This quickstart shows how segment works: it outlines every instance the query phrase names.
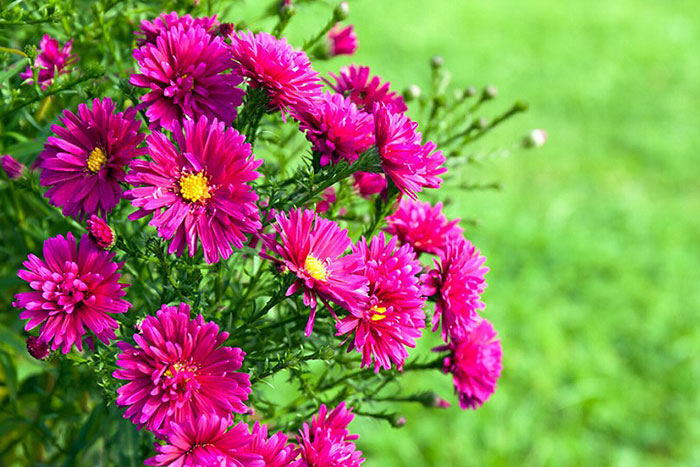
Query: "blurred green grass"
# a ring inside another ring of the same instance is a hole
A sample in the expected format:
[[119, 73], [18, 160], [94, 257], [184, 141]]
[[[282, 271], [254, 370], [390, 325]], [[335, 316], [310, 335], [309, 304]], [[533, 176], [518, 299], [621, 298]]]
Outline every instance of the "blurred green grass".
[[[470, 169], [475, 180], [502, 180], [504, 191], [467, 194], [443, 192], [451, 215], [479, 220], [478, 228], [468, 228], [467, 235], [486, 253], [490, 268], [486, 315], [500, 331], [504, 347], [504, 371], [497, 394], [478, 412], [463, 412], [455, 407], [442, 411], [404, 405], [407, 425], [399, 430], [363, 418], [353, 423], [369, 463], [382, 466], [553, 465], [697, 465], [700, 461], [699, 334], [697, 323], [700, 294], [698, 279], [700, 227], [699, 127], [700, 5], [697, 1], [618, 0], [594, 2], [540, 0], [472, 2], [434, 1], [369, 2], [352, 2], [352, 18], [360, 37], [360, 49], [352, 61], [369, 65], [398, 89], [413, 83], [427, 85], [427, 58], [440, 53], [458, 83], [481, 86], [492, 83], [500, 87], [502, 107], [518, 97], [530, 101], [532, 111], [501, 129], [481, 145], [484, 151], [535, 126], [547, 129], [549, 137], [546, 147]], [[408, 378], [417, 389], [437, 388], [455, 404], [449, 378], [422, 374]]]

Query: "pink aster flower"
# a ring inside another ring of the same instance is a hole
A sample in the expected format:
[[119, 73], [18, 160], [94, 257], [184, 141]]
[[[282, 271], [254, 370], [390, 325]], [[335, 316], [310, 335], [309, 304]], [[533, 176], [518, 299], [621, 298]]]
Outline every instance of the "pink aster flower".
[[357, 172], [354, 174], [354, 186], [362, 197], [367, 198], [373, 195], [381, 192], [387, 188], [386, 180], [384, 175], [379, 173], [361, 172]]
[[335, 222], [319, 217], [311, 210], [293, 209], [287, 214], [281, 213], [276, 216], [275, 228], [281, 237], [281, 241], [268, 241], [268, 249], [282, 257], [282, 262], [287, 269], [297, 276], [297, 280], [292, 284], [287, 292], [288, 297], [303, 288], [303, 303], [311, 308], [310, 316], [305, 330], [307, 337], [311, 334], [316, 314], [317, 296], [333, 314], [328, 302], [332, 301], [349, 310], [360, 308], [367, 299], [367, 280], [362, 273], [363, 265], [362, 258], [356, 254], [342, 255], [352, 245], [346, 229], [342, 230]]
[[333, 83], [324, 79], [329, 86], [336, 92], [349, 97], [360, 109], [371, 112], [376, 104], [382, 104], [394, 112], [405, 112], [407, 109], [402, 97], [394, 92], [390, 91], [390, 82], [382, 83], [378, 76], [370, 76], [370, 71], [369, 67], [352, 65], [341, 68], [339, 75], [337, 76], [332, 73], [329, 75], [336, 81]]
[[202, 245], [206, 262], [213, 263], [228, 258], [233, 251], [231, 247], [241, 248], [246, 241], [245, 233], [252, 233], [262, 228], [256, 203], [258, 196], [249, 184], [260, 176], [256, 170], [263, 162], [251, 155], [251, 147], [237, 131], [216, 120], [209, 122], [205, 116], [195, 121], [184, 121], [184, 136], [181, 130], [173, 132], [178, 148], [163, 133], [155, 132], [147, 138], [148, 151], [153, 161], [133, 160], [127, 181], [136, 187], [127, 192], [134, 206], [140, 209], [129, 217], [135, 219], [154, 213], [150, 225], [156, 226], [161, 237], [172, 240], [168, 252], [181, 255], [187, 245], [190, 256], [194, 256], [199, 241]]
[[156, 456], [145, 460], [143, 464], [152, 466], [189, 467], [262, 467], [266, 466], [260, 455], [249, 453], [248, 448], [252, 438], [246, 425], [242, 422], [228, 429], [230, 420], [225, 417], [221, 418], [212, 414], [201, 414], [179, 422], [170, 422], [165, 433], [167, 440], [165, 444], [156, 445]]
[[329, 53], [330, 56], [347, 55], [353, 55], [358, 47], [358, 39], [354, 30], [354, 26], [350, 25], [343, 29], [338, 23], [328, 32], [327, 37]]
[[496, 389], [496, 384], [502, 369], [502, 352], [501, 343], [492, 325], [486, 320], [481, 320], [478, 325], [464, 336], [452, 342], [447, 346], [435, 350], [450, 350], [450, 355], [445, 358], [443, 372], [452, 373], [455, 390], [459, 397], [461, 409], [476, 409], [486, 401]]
[[26, 173], [27, 169], [25, 165], [18, 161], [13, 157], [9, 155], [5, 155], [0, 158], [0, 164], [7, 175], [11, 180], [16, 180], [22, 177]]
[[417, 124], [411, 120], [403, 113], [395, 113], [383, 106], [376, 106], [374, 112], [376, 144], [379, 150], [383, 168], [385, 173], [394, 183], [401, 192], [413, 198], [424, 188], [438, 188], [443, 180], [438, 176], [448, 170], [443, 167], [445, 158], [440, 151], [435, 151], [436, 145], [432, 142], [421, 145], [421, 133], [416, 131]]
[[354, 417], [350, 409], [346, 409], [344, 401], [329, 414], [326, 405], [322, 404], [317, 415], [312, 418], [311, 424], [304, 423], [297, 438], [301, 451], [301, 456], [307, 467], [359, 467], [364, 461], [361, 451], [358, 451], [353, 441], [357, 439], [358, 435], [349, 433], [347, 427]]
[[145, 149], [138, 147], [145, 135], [139, 132], [140, 124], [135, 118], [135, 109], [131, 108], [124, 112], [115, 113], [115, 104], [108, 98], [94, 100], [91, 108], [84, 104], [79, 104], [77, 116], [66, 109], [61, 120], [64, 126], [52, 125], [53, 136], [49, 137], [38, 160], [41, 169], [40, 184], [49, 187], [45, 195], [53, 205], [61, 207], [64, 215], [80, 219], [93, 214], [105, 215], [117, 205], [123, 194], [121, 183], [125, 181], [125, 168], [134, 157], [144, 154]]
[[486, 287], [485, 275], [488, 271], [487, 267], [483, 266], [486, 258], [468, 241], [462, 238], [461, 240], [448, 244], [444, 255], [439, 262], [435, 261], [436, 268], [421, 276], [425, 294], [429, 296], [436, 296], [435, 312], [433, 318], [433, 331], [437, 330], [442, 317], [442, 335], [444, 340], [449, 335], [454, 338], [461, 337], [478, 323], [480, 319], [477, 310], [485, 308], [480, 296]]
[[129, 285], [118, 283], [120, 276], [118, 272], [121, 265], [113, 261], [114, 255], [99, 248], [84, 234], [78, 244], [72, 234], [68, 233], [65, 238], [61, 235], [47, 239], [43, 247], [43, 261], [31, 253], [23, 265], [27, 269], [18, 271], [18, 276], [29, 283], [33, 291], [16, 294], [13, 306], [26, 309], [20, 315], [20, 319], [28, 319], [24, 330], [30, 330], [42, 324], [38, 339], [50, 344], [53, 350], [60, 348], [64, 354], [69, 352], [74, 344], [81, 351], [85, 327], [106, 344], [116, 338], [114, 331], [119, 326], [112, 314], [125, 313], [132, 304], [121, 298], [127, 293], [123, 290]]
[[288, 439], [285, 434], [278, 432], [268, 437], [268, 431], [266, 425], [256, 422], [251, 431], [251, 442], [248, 448], [249, 452], [261, 455], [264, 461], [265, 467], [303, 467], [302, 460], [297, 460], [298, 454], [297, 449], [292, 445], [287, 443]]
[[379, 368], [391, 369], [392, 361], [400, 370], [408, 354], [406, 347], [415, 347], [415, 340], [421, 336], [421, 329], [425, 327], [425, 316], [423, 309], [425, 298], [422, 294], [418, 276], [422, 268], [410, 246], [406, 244], [396, 249], [397, 237], [392, 237], [388, 244], [383, 234], [373, 237], [368, 245], [363, 237], [352, 250], [361, 255], [365, 264], [365, 275], [369, 282], [369, 300], [364, 308], [352, 311], [350, 315], [337, 324], [337, 336], [355, 332], [348, 351], [355, 348], [362, 353], [362, 367], [368, 367], [374, 359], [375, 372], [379, 372]]
[[[38, 82], [44, 90], [53, 83], [53, 79], [63, 74], [69, 73], [68, 68], [77, 61], [77, 57], [71, 54], [73, 39], [69, 40], [61, 49], [59, 42], [48, 35], [44, 35], [40, 42], [39, 53], [34, 63], [34, 68], [39, 68], [38, 73]], [[19, 75], [29, 83], [33, 83], [33, 75], [31, 67], [29, 65], [26, 70]]]
[[230, 68], [229, 51], [223, 38], [211, 35], [201, 26], [186, 27], [180, 24], [160, 34], [157, 38], [155, 44], [148, 43], [133, 51], [133, 55], [139, 65], [140, 73], [131, 75], [130, 82], [134, 86], [146, 88], [150, 91], [140, 99], [147, 108], [146, 115], [151, 123], [151, 128], [162, 128], [175, 132], [178, 122], [187, 119], [195, 119], [201, 116], [220, 119], [229, 125], [236, 117], [237, 113], [236, 109], [242, 102], [243, 91], [236, 86], [243, 80], [237, 73], [226, 73]]
[[92, 240], [100, 247], [107, 250], [111, 249], [114, 245], [116, 239], [114, 232], [106, 222], [106, 221], [94, 215], [92, 215], [86, 222], [89, 235]]
[[50, 353], [50, 349], [48, 344], [40, 338], [35, 336], [31, 336], [26, 339], [26, 344], [28, 353], [34, 358], [38, 360], [43, 360], [47, 358]]
[[201, 27], [211, 34], [215, 32], [220, 25], [215, 15], [212, 17], [200, 17], [194, 18], [188, 14], [181, 17], [174, 11], [170, 13], [163, 13], [151, 21], [147, 20], [141, 21], [141, 28], [134, 33], [137, 37], [137, 46], [141, 47], [146, 44], [156, 44], [157, 37], [162, 33], [168, 31], [174, 26], [182, 25], [184, 29], [189, 29], [197, 26]]
[[234, 72], [248, 78], [249, 83], [252, 88], [263, 88], [267, 91], [269, 98], [269, 106], [280, 110], [284, 112], [290, 109], [299, 109], [311, 105], [313, 101], [321, 96], [322, 85], [317, 72], [313, 70], [306, 54], [302, 51], [295, 51], [284, 38], [278, 39], [268, 33], [260, 32], [254, 35], [250, 31], [231, 34], [231, 50]]
[[321, 153], [320, 164], [324, 166], [330, 163], [336, 165], [341, 159], [351, 163], [358, 159], [359, 155], [374, 143], [374, 127], [372, 116], [357, 109], [356, 105], [342, 95], [326, 92], [312, 107], [304, 108], [293, 112], [294, 117], [300, 122], [300, 129], [306, 132], [307, 139], [311, 141], [313, 150]]
[[442, 211], [442, 203], [437, 203], [434, 207], [428, 202], [423, 203], [409, 198], [402, 198], [395, 213], [386, 218], [387, 226], [384, 230], [388, 233], [397, 236], [402, 244], [410, 244], [417, 253], [427, 253], [441, 256], [445, 251], [448, 244], [461, 242], [463, 229], [458, 226], [459, 218], [448, 222]]
[[213, 322], [205, 322], [201, 314], [190, 320], [190, 307], [182, 302], [178, 307], [163, 306], [154, 316], [147, 316], [140, 326], [140, 333], [134, 335], [136, 346], [123, 342], [117, 344], [121, 351], [117, 361], [118, 369], [113, 373], [113, 377], [129, 381], [118, 389], [117, 405], [127, 407], [123, 418], [128, 418], [140, 428], [144, 427], [157, 434], [162, 434], [171, 421], [182, 423], [194, 421], [201, 415], [215, 415], [230, 420], [231, 412], [244, 413], [248, 410], [245, 403], [250, 392], [249, 374], [239, 373], [245, 354], [241, 349], [221, 346], [228, 337], [228, 332], [219, 332], [219, 327]]

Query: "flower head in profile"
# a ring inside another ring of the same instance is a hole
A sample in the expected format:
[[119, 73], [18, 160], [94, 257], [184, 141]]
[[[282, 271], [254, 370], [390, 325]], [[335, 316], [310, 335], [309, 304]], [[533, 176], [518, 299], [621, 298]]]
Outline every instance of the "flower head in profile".
[[288, 438], [284, 433], [278, 432], [268, 437], [268, 429], [266, 425], [256, 422], [251, 430], [251, 441], [248, 447], [248, 451], [254, 454], [258, 454], [263, 458], [265, 467], [305, 467], [301, 459], [297, 459], [298, 455], [297, 448], [293, 445], [288, 443]]
[[26, 267], [18, 272], [18, 276], [29, 283], [33, 291], [16, 294], [13, 306], [24, 309], [19, 319], [28, 319], [25, 329], [30, 330], [41, 325], [38, 338], [55, 350], [60, 348], [64, 354], [69, 352], [74, 344], [81, 351], [86, 328], [105, 344], [117, 338], [114, 331], [119, 325], [112, 315], [126, 312], [131, 304], [122, 298], [126, 295], [125, 289], [128, 285], [119, 283], [120, 276], [119, 272], [120, 264], [113, 262], [114, 254], [106, 252], [93, 243], [85, 234], [78, 243], [72, 234], [68, 233], [65, 238], [61, 235], [47, 239], [43, 247], [43, 260], [31, 253], [22, 266]]
[[150, 91], [141, 98], [152, 128], [162, 128], [173, 131], [182, 120], [205, 116], [211, 119], [216, 118], [229, 125], [236, 117], [237, 113], [236, 109], [242, 102], [243, 91], [236, 87], [243, 80], [237, 73], [226, 73], [231, 67], [228, 48], [223, 38], [209, 34], [206, 29], [200, 26], [186, 27], [180, 23], [157, 36], [155, 44], [147, 43], [140, 48], [134, 50], [133, 55], [138, 63], [140, 72], [131, 75], [130, 82], [134, 86], [146, 88]]
[[153, 161], [133, 160], [127, 181], [136, 187], [126, 193], [138, 209], [130, 218], [135, 219], [154, 213], [150, 224], [156, 226], [161, 237], [171, 240], [169, 252], [181, 255], [187, 245], [190, 256], [194, 255], [200, 241], [207, 263], [213, 263], [228, 258], [233, 251], [231, 246], [241, 249], [246, 241], [245, 234], [256, 232], [261, 226], [256, 202], [258, 197], [250, 184], [260, 176], [256, 170], [263, 162], [251, 155], [251, 147], [237, 131], [216, 120], [210, 121], [204, 116], [195, 121], [184, 121], [184, 133], [180, 130], [173, 132], [177, 147], [162, 133], [156, 132], [147, 138], [148, 153]]
[[381, 78], [377, 76], [371, 76], [369, 67], [352, 65], [341, 68], [339, 75], [329, 73], [334, 82], [323, 79], [334, 91], [348, 97], [362, 110], [367, 112], [371, 112], [376, 104], [384, 105], [394, 112], [400, 113], [406, 111], [407, 109], [402, 97], [394, 92], [390, 91], [390, 82], [382, 83]]
[[166, 440], [165, 444], [156, 445], [156, 456], [145, 460], [143, 464], [152, 466], [189, 467], [267, 467], [260, 455], [249, 453], [249, 447], [252, 439], [247, 426], [242, 422], [235, 425], [229, 429], [230, 421], [227, 417], [219, 417], [213, 414], [202, 413], [178, 422], [170, 421], [164, 433]]
[[436, 267], [421, 277], [425, 294], [429, 296], [436, 296], [435, 312], [433, 318], [433, 326], [436, 331], [442, 320], [442, 336], [446, 341], [448, 335], [458, 339], [480, 322], [480, 318], [477, 311], [485, 307], [480, 297], [486, 287], [485, 276], [489, 269], [483, 265], [486, 258], [467, 240], [463, 238], [461, 240], [448, 244], [445, 253], [440, 259], [435, 261]]
[[181, 17], [174, 11], [170, 13], [163, 13], [154, 19], [141, 21], [141, 26], [139, 30], [134, 33], [137, 39], [137, 46], [141, 47], [146, 44], [156, 44], [157, 37], [162, 33], [168, 31], [174, 26], [182, 25], [184, 29], [189, 29], [198, 26], [202, 28], [211, 34], [216, 32], [219, 26], [219, 23], [215, 15], [211, 17], [198, 17], [194, 18], [188, 14]]
[[301, 450], [301, 457], [307, 467], [359, 467], [364, 461], [361, 451], [358, 451], [354, 443], [358, 436], [349, 432], [347, 427], [354, 417], [350, 409], [346, 409], [344, 401], [329, 413], [326, 405], [322, 404], [317, 415], [313, 417], [310, 424], [305, 422], [297, 439]]
[[444, 166], [445, 158], [440, 151], [436, 151], [436, 145], [431, 142], [421, 145], [421, 133], [416, 131], [417, 124], [408, 118], [405, 114], [393, 112], [384, 106], [376, 106], [374, 110], [375, 136], [385, 174], [392, 180], [400, 192], [413, 198], [424, 188], [439, 188], [442, 180], [439, 176], [447, 170]]
[[0, 157], [0, 164], [8, 177], [12, 180], [16, 180], [22, 177], [27, 171], [27, 167], [23, 164], [10, 155], [7, 154]]
[[347, 317], [337, 324], [338, 336], [355, 332], [349, 350], [355, 348], [362, 353], [362, 367], [369, 366], [373, 359], [376, 373], [380, 367], [387, 370], [391, 369], [392, 361], [400, 370], [408, 355], [406, 347], [415, 347], [415, 340], [421, 336], [421, 331], [425, 326], [425, 316], [423, 309], [425, 298], [422, 294], [418, 276], [422, 268], [410, 246], [406, 245], [396, 248], [397, 238], [393, 237], [387, 242], [383, 234], [372, 238], [369, 245], [363, 237], [352, 250], [361, 255], [365, 264], [365, 275], [369, 282], [369, 300], [364, 308], [352, 311]]
[[445, 358], [443, 372], [452, 374], [456, 392], [462, 409], [475, 409], [482, 405], [495, 391], [497, 381], [500, 376], [502, 368], [502, 348], [496, 332], [490, 322], [482, 319], [473, 329], [460, 338], [451, 341], [449, 345], [435, 350], [449, 350], [450, 354]]
[[358, 159], [360, 154], [371, 146], [374, 142], [374, 127], [371, 115], [358, 110], [355, 104], [341, 95], [327, 92], [316, 101], [314, 106], [293, 111], [293, 115], [300, 123], [300, 129], [306, 133], [307, 139], [311, 141], [313, 150], [321, 154], [320, 163], [323, 167], [328, 164], [337, 164], [341, 159], [351, 163]]
[[462, 230], [458, 225], [459, 220], [448, 221], [442, 211], [442, 203], [437, 203], [434, 207], [428, 202], [423, 203], [409, 198], [402, 198], [395, 213], [386, 218], [387, 226], [384, 230], [388, 233], [397, 236], [402, 244], [410, 244], [417, 253], [427, 253], [437, 255], [442, 255], [449, 244], [462, 241]]
[[[59, 42], [48, 35], [44, 35], [40, 42], [39, 53], [34, 63], [34, 67], [38, 69], [38, 82], [43, 90], [52, 84], [54, 79], [60, 75], [69, 73], [69, 67], [77, 61], [77, 57], [71, 54], [72, 49], [73, 39], [69, 40], [61, 49]], [[26, 70], [19, 75], [29, 83], [33, 83], [34, 78], [32, 69], [29, 65]]]
[[234, 72], [248, 78], [249, 85], [253, 88], [264, 88], [268, 95], [270, 107], [278, 109], [284, 112], [290, 109], [299, 109], [310, 106], [321, 94], [322, 85], [317, 72], [313, 70], [306, 54], [302, 51], [295, 51], [284, 38], [278, 39], [268, 33], [260, 32], [254, 35], [251, 31], [241, 31], [231, 35], [231, 50]]
[[385, 176], [379, 173], [363, 172], [356, 172], [354, 175], [354, 187], [362, 197], [367, 198], [373, 195], [384, 191], [387, 187]]
[[108, 250], [114, 246], [116, 238], [114, 232], [111, 227], [107, 224], [105, 220], [93, 215], [86, 221], [89, 237], [101, 248]]
[[125, 169], [133, 158], [143, 154], [145, 149], [138, 147], [145, 135], [139, 132], [140, 122], [135, 119], [135, 111], [132, 107], [125, 112], [115, 113], [115, 104], [108, 98], [94, 100], [91, 108], [84, 104], [79, 105], [77, 115], [65, 109], [61, 120], [64, 125], [52, 125], [52, 131], [55, 136], [49, 137], [38, 160], [41, 170], [40, 181], [42, 186], [50, 187], [45, 194], [53, 205], [61, 207], [64, 215], [80, 219], [93, 214], [103, 215], [111, 211], [122, 197], [123, 191], [121, 184], [125, 179]]
[[128, 381], [118, 391], [117, 405], [127, 407], [124, 416], [140, 427], [144, 427], [157, 434], [162, 434], [172, 422], [185, 423], [197, 420], [200, 415], [214, 415], [230, 420], [231, 412], [244, 413], [248, 410], [245, 403], [250, 392], [249, 374], [239, 372], [245, 353], [239, 348], [221, 346], [228, 337], [226, 332], [219, 333], [219, 327], [213, 322], [205, 322], [201, 314], [190, 320], [190, 307], [182, 302], [178, 307], [163, 306], [154, 316], [147, 316], [140, 326], [140, 333], [134, 335], [136, 346], [123, 342], [117, 344], [121, 351], [117, 361], [118, 369], [112, 374], [115, 378]]
[[276, 216], [275, 228], [279, 234], [281, 240], [268, 241], [267, 246], [270, 252], [280, 256], [285, 267], [297, 277], [287, 292], [287, 297], [303, 289], [303, 303], [312, 309], [305, 331], [307, 336], [311, 334], [315, 318], [318, 298], [332, 311], [328, 302], [332, 301], [348, 310], [360, 308], [367, 299], [367, 281], [362, 273], [363, 265], [362, 258], [356, 254], [344, 254], [351, 245], [351, 241], [346, 230], [342, 230], [335, 222], [320, 217], [310, 210], [293, 209], [287, 214], [281, 213]]
[[354, 30], [354, 26], [350, 25], [344, 28], [337, 24], [327, 34], [328, 49], [330, 57], [341, 55], [353, 55], [358, 47], [358, 40], [357, 35]]

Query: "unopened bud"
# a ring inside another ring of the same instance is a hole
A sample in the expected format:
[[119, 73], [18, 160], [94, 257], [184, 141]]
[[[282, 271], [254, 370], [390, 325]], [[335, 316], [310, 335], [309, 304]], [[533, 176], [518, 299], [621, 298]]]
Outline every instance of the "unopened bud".
[[294, 4], [291, 0], [283, 0], [280, 6], [280, 11], [281, 15], [286, 16], [290, 16], [296, 13], [296, 8]]
[[480, 129], [478, 130], [485, 129], [488, 125], [488, 120], [484, 117], [480, 117], [482, 118], [477, 119], [474, 123], [475, 128]]
[[545, 130], [539, 129], [534, 129], [522, 138], [521, 143], [524, 148], [540, 147], [544, 145], [547, 139], [547, 135]]
[[483, 95], [483, 99], [486, 100], [494, 99], [498, 94], [498, 90], [494, 85], [490, 85], [485, 88], [484, 87]]
[[477, 94], [475, 93], [477, 92], [475, 88], [471, 86], [468, 86], [464, 91], [465, 98], [466, 97], [472, 97]]
[[337, 21], [341, 21], [347, 19], [349, 15], [350, 11], [349, 5], [347, 1], [343, 1], [338, 5], [334, 11], [334, 19]]
[[405, 426], [407, 422], [406, 418], [403, 416], [399, 416], [392, 421], [392, 426], [397, 428]]
[[100, 247], [106, 250], [112, 249], [115, 243], [116, 237], [111, 227], [102, 219], [95, 215], [92, 215], [86, 222], [89, 235], [92, 240]]
[[233, 23], [221, 23], [219, 27], [219, 35], [222, 36], [227, 37], [232, 34], [235, 30], [234, 25]]
[[28, 352], [34, 358], [39, 360], [43, 360], [47, 358], [50, 352], [48, 343], [47, 343], [38, 337], [34, 336], [31, 336], [26, 339], [26, 344]]
[[418, 99], [421, 95], [421, 88], [417, 85], [413, 84], [410, 85], [404, 90], [403, 95], [404, 100], [408, 102]]
[[335, 355], [335, 351], [334, 350], [331, 346], [325, 345], [319, 349], [318, 353], [319, 357], [323, 360], [327, 360], [328, 361], [333, 359]]
[[441, 68], [444, 64], [444, 59], [442, 56], [436, 55], [431, 60], [431, 67], [435, 69]]
[[433, 407], [438, 408], [449, 408], [451, 405], [448, 401], [438, 396], [435, 396], [434, 403]]
[[5, 155], [0, 158], [0, 163], [2, 168], [10, 179], [15, 180], [19, 179], [25, 174], [27, 169], [26, 166], [18, 161], [13, 157], [9, 155]]

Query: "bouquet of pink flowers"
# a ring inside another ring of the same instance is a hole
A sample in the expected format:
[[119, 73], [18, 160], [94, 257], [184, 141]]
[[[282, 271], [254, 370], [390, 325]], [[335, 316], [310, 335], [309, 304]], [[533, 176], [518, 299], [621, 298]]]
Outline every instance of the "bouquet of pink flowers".
[[[439, 56], [431, 61], [432, 85], [425, 94], [415, 85], [400, 93], [366, 66], [349, 65], [323, 77], [310, 62], [354, 53], [359, 44], [344, 1], [330, 11], [327, 23], [300, 47], [282, 36], [300, 5], [285, 0], [264, 11], [273, 24], [270, 32], [248, 26], [233, 12], [217, 15], [198, 6], [190, 14], [162, 13], [147, 17], [139, 2], [129, 2], [117, 13], [112, 2], [96, 2], [104, 44], [92, 51], [89, 23], [77, 21], [74, 34], [43, 35], [38, 48], [7, 49], [21, 60], [4, 72], [20, 89], [3, 99], [2, 190], [8, 202], [8, 226], [24, 257], [12, 305], [25, 323], [26, 348], [52, 379], [34, 382], [50, 399], [32, 409], [36, 430], [59, 433], [59, 426], [84, 426], [77, 435], [68, 427], [39, 452], [25, 454], [35, 463], [89, 458], [91, 431], [102, 425], [108, 442], [135, 449], [116, 453], [103, 446], [112, 462], [134, 461], [159, 466], [358, 466], [365, 461], [348, 426], [355, 415], [382, 419], [399, 428], [407, 421], [390, 409], [392, 401], [414, 401], [431, 408], [450, 405], [435, 393], [414, 393], [400, 385], [404, 372], [437, 371], [452, 379], [460, 408], [476, 409], [492, 396], [501, 372], [501, 345], [493, 325], [483, 317], [486, 259], [466, 237], [458, 219], [448, 219], [432, 194], [462, 167], [480, 158], [465, 147], [526, 107], [520, 102], [490, 120], [477, 115], [483, 105], [496, 98], [495, 88], [447, 90], [449, 77]], [[79, 13], [44, 10], [23, 13], [17, 23], [47, 22]], [[411, 352], [422, 334], [436, 332], [445, 343], [424, 354]], [[55, 394], [62, 394], [73, 416], [43, 417]], [[536, 146], [544, 143], [544, 133], [537, 129], [515, 146]], [[12, 460], [23, 459], [19, 442], [3, 450]], [[482, 187], [456, 181], [451, 193]], [[23, 388], [9, 403], [21, 414]], [[29, 136], [12, 143], [10, 132]], [[286, 398], [268, 387], [283, 386]]]

